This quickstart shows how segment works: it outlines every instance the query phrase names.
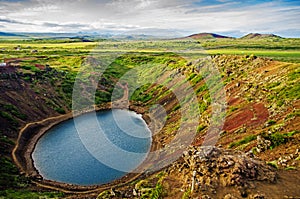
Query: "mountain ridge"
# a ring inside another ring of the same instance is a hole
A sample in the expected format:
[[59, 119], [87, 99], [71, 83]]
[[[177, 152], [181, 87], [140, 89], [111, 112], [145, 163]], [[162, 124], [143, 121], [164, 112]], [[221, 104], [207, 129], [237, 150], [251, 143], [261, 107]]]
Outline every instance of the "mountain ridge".
[[186, 38], [199, 39], [208, 39], [223, 38], [233, 38], [231, 37], [222, 35], [214, 33], [195, 33], [197, 34], [193, 34], [186, 37]]
[[12, 37], [25, 36], [23, 35], [14, 33], [8, 32], [0, 32], [0, 36]]
[[241, 37], [241, 39], [254, 39], [269, 38], [284, 38], [277, 35], [273, 34], [268, 34], [254, 33], [250, 33], [246, 35]]
[[62, 33], [56, 33], [54, 32], [50, 33], [44, 32], [46, 33], [26, 32], [0, 32], [0, 36], [5, 37], [26, 37], [43, 38], [47, 37], [52, 38], [62, 38], [83, 37], [104, 38], [109, 39], [107, 38], [118, 39], [153, 39], [157, 38], [166, 39], [166, 38], [188, 39], [186, 38], [199, 40], [204, 39], [227, 39], [225, 38], [232, 39], [236, 38], [239, 39], [253, 39], [276, 38], [280, 39], [285, 38], [275, 34], [269, 33], [271, 34], [257, 33], [249, 33], [244, 35], [240, 37], [230, 36], [215, 33], [211, 32], [202, 32], [180, 37], [176, 37], [176, 34], [173, 34], [172, 31], [161, 33], [160, 30], [152, 30], [152, 29], [148, 32], [144, 30], [140, 32], [135, 31], [131, 32], [122, 33], [114, 34], [106, 32], [92, 32]]

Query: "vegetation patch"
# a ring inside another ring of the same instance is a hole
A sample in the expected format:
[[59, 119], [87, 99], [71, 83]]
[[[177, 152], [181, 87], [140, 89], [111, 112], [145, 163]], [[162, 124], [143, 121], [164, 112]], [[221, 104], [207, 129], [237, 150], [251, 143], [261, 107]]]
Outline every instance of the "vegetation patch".
[[22, 199], [42, 199], [40, 198], [47, 199], [53, 199], [65, 197], [63, 193], [53, 192], [34, 192], [27, 190], [19, 190], [17, 191], [9, 189], [8, 190], [0, 191], [0, 198], [11, 199], [17, 199], [15, 198]]
[[55, 108], [54, 110], [61, 114], [65, 114], [66, 112], [64, 109], [59, 107], [60, 108]]
[[197, 133], [199, 133], [204, 130], [207, 126], [203, 125], [199, 125], [197, 128]]
[[296, 117], [300, 117], [300, 110], [298, 109], [295, 110], [287, 115], [285, 118], [285, 120], [291, 119]]
[[233, 142], [229, 144], [229, 148], [232, 148], [237, 147], [241, 145], [246, 144], [254, 140], [256, 140], [257, 135], [256, 137], [256, 135], [252, 135], [248, 136], [241, 140], [234, 142]]
[[276, 169], [278, 169], [278, 165], [276, 160], [272, 161], [266, 163]]
[[19, 173], [18, 169], [8, 158], [4, 157], [0, 157], [0, 166], [1, 164], [0, 171], [0, 187], [1, 189], [6, 188], [11, 188], [9, 189], [16, 188], [23, 188], [28, 186], [29, 180], [23, 176], [20, 176]]
[[272, 141], [271, 142], [270, 149], [274, 149], [275, 147], [279, 146], [288, 142], [293, 135], [294, 137], [294, 135], [299, 133], [299, 131], [290, 131], [292, 132], [285, 133], [281, 133], [277, 132], [272, 134], [264, 134], [262, 135], [264, 139]]

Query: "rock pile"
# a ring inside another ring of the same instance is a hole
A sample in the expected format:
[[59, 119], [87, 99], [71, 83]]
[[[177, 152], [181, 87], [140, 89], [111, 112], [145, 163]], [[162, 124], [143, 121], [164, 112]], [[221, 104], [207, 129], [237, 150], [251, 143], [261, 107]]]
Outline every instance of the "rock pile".
[[279, 158], [277, 162], [280, 167], [288, 168], [293, 169], [293, 168], [297, 168], [299, 163], [300, 157], [300, 150], [298, 149], [296, 149], [295, 153], [291, 153], [291, 154], [279, 157]]
[[249, 155], [247, 155], [241, 152], [237, 151], [221, 149], [214, 147], [197, 147], [193, 146], [184, 152], [183, 158], [171, 167], [169, 172], [177, 172], [183, 176], [185, 189], [189, 189], [193, 192], [197, 192], [208, 191], [212, 193], [216, 192], [216, 188], [221, 187], [236, 186], [245, 189], [255, 186], [250, 182], [255, 181], [261, 181], [276, 182], [276, 173], [273, 168]]
[[265, 151], [271, 146], [271, 141], [264, 138], [260, 135], [258, 135], [257, 138], [257, 145], [256, 149], [258, 153]]

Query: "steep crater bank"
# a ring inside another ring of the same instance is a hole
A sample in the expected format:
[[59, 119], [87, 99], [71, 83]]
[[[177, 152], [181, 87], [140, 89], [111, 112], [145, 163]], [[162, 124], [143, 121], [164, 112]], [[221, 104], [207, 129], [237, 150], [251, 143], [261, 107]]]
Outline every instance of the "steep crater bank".
[[[295, 169], [299, 168], [299, 154], [295, 153], [299, 146], [299, 102], [299, 96], [292, 92], [294, 83], [299, 81], [299, 64], [293, 64], [277, 62], [252, 56], [217, 56], [212, 59], [221, 72], [226, 86], [228, 107], [224, 130], [221, 132], [218, 144], [224, 148], [232, 148], [246, 152], [253, 151], [256, 156], [267, 162], [280, 168]], [[63, 93], [55, 91], [55, 87], [49, 87], [50, 79], [41, 79], [34, 85], [32, 79], [26, 80], [16, 71], [9, 71], [7, 76], [1, 78], [1, 105], [1, 111], [10, 113], [13, 118], [1, 116], [1, 122], [6, 125], [1, 127], [1, 136], [7, 138], [12, 141], [1, 139], [1, 143], [4, 142], [5, 149], [1, 155], [8, 157], [15, 144], [10, 141], [16, 142], [18, 137], [18, 129], [28, 123], [59, 115], [60, 108], [67, 112], [69, 100]], [[165, 127], [153, 137], [153, 141], [158, 144], [152, 150], [163, 148], [165, 144], [169, 143], [176, 133], [181, 112], [174, 108], [178, 103], [175, 96], [171, 93], [167, 93], [165, 88], [159, 88], [155, 86], [151, 86], [145, 89], [142, 96], [152, 96], [152, 98], [142, 98], [132, 103], [131, 109], [141, 113], [148, 113], [148, 107], [155, 102], [165, 106], [168, 117]], [[181, 195], [189, 190], [190, 183], [182, 179], [173, 178], [171, 174], [163, 180], [155, 174], [148, 174], [140, 177], [148, 181], [148, 185], [138, 186], [134, 194], [134, 185], [120, 183], [114, 191], [116, 196], [119, 190], [120, 197], [128, 195], [133, 197], [143, 193], [142, 187], [152, 190], [160, 183], [166, 191], [168, 186], [175, 187], [168, 193], [169, 197], [177, 191]], [[206, 83], [197, 78], [197, 66], [188, 64], [177, 71], [189, 76], [196, 90], [200, 91], [197, 95], [203, 111], [199, 124], [198, 132], [194, 141], [194, 145], [201, 145], [209, 124], [210, 110], [206, 94], [207, 90], [199, 89]], [[256, 154], [259, 143], [258, 136], [262, 136], [265, 140], [269, 140], [270, 145], [267, 144]], [[46, 128], [51, 123], [38, 124], [29, 128], [34, 130]], [[15, 106], [21, 114], [28, 115], [24, 117], [12, 114], [14, 109], [8, 104]], [[32, 131], [28, 131], [28, 135], [21, 139], [21, 145], [26, 143]], [[25, 162], [24, 158], [27, 154], [21, 149], [19, 160]], [[64, 73], [54, 72], [57, 76], [67, 78]], [[240, 117], [245, 115], [245, 119], [235, 123], [235, 119]], [[292, 91], [283, 94], [282, 90]], [[58, 184], [56, 190], [62, 190]], [[291, 159], [289, 154], [296, 154]], [[30, 77], [39, 79], [38, 75]], [[189, 176], [194, 175], [190, 169]], [[83, 187], [82, 192], [89, 190]], [[266, 170], [268, 174], [274, 170]], [[110, 189], [109, 185], [102, 189]], [[257, 178], [249, 179], [256, 182]], [[104, 79], [101, 83], [108, 83]], [[284, 179], [285, 174], [279, 178]], [[208, 103], [203, 103], [204, 98]], [[278, 136], [280, 141], [276, 142]], [[215, 188], [212, 192], [219, 190]]]

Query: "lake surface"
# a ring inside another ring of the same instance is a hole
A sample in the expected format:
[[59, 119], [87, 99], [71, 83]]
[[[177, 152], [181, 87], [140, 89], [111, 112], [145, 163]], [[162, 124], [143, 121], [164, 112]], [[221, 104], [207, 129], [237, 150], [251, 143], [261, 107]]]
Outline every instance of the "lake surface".
[[82, 115], [74, 119], [63, 122], [49, 130], [46, 134], [41, 137], [37, 143], [34, 151], [32, 155], [35, 166], [41, 175], [46, 179], [55, 181], [80, 185], [96, 185], [107, 183], [122, 177], [140, 165], [146, 157], [151, 147], [151, 133], [142, 117], [134, 112], [123, 110], [114, 109], [112, 110]]

